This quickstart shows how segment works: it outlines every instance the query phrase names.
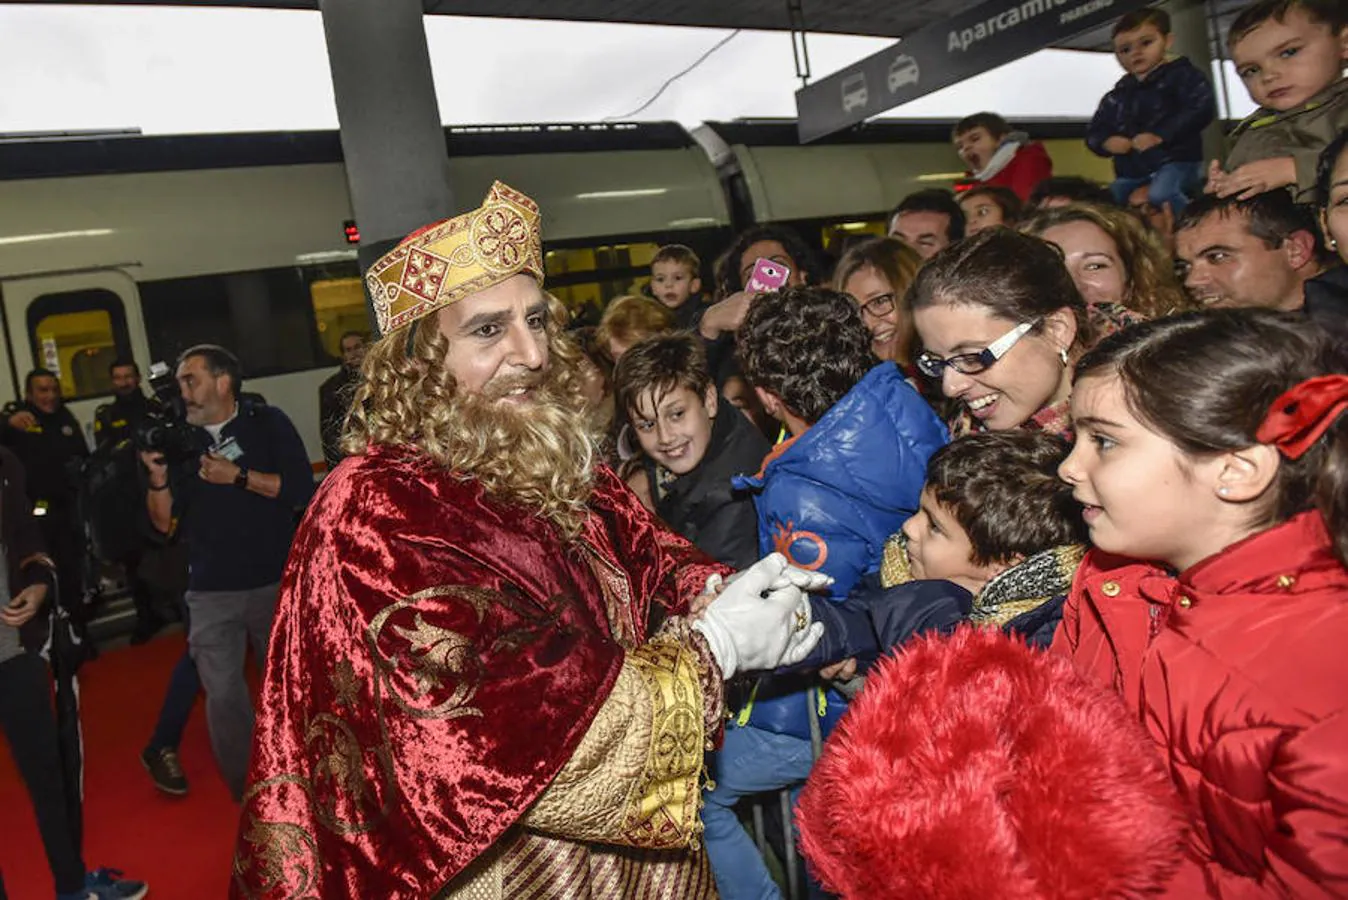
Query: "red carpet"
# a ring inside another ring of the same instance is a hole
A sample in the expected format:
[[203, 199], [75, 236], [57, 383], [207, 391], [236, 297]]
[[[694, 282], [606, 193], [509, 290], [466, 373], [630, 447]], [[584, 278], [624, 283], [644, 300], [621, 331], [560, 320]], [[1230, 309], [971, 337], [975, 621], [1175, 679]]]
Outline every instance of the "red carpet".
[[[127, 876], [150, 882], [150, 897], [169, 900], [225, 897], [227, 891], [238, 812], [216, 770], [208, 741], [202, 702], [198, 702], [179, 753], [191, 789], [187, 797], [173, 798], [156, 792], [138, 757], [151, 733], [171, 670], [186, 645], [182, 635], [169, 635], [140, 647], [110, 651], [80, 670], [86, 760], [84, 857], [89, 867], [108, 866], [123, 869]], [[0, 758], [0, 865], [11, 900], [49, 900], [55, 893], [27, 795], [7, 750]]]

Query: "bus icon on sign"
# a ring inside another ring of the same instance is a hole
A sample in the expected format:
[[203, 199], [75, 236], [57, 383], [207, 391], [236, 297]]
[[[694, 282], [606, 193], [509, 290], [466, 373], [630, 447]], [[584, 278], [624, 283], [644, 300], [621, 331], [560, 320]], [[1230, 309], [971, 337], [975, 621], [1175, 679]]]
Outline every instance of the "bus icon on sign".
[[864, 73], [856, 73], [847, 77], [843, 80], [841, 88], [842, 94], [842, 103], [844, 112], [849, 112], [855, 108], [865, 108], [868, 103], [868, 94], [867, 85]]
[[919, 83], [920, 77], [920, 70], [917, 61], [911, 56], [904, 54], [894, 58], [888, 71], [887, 84], [890, 93], [897, 93], [904, 85], [915, 85]]

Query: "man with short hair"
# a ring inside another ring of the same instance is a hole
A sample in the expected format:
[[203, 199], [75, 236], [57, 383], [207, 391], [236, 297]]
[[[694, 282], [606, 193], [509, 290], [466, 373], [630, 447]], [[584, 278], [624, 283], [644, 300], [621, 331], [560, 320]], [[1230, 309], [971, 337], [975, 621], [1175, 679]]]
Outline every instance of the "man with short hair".
[[942, 189], [925, 189], [908, 195], [890, 212], [888, 233], [912, 247], [924, 259], [929, 259], [941, 250], [964, 237], [965, 221], [963, 211], [950, 193]]
[[360, 378], [360, 364], [365, 348], [366, 334], [355, 330], [344, 332], [339, 341], [342, 362], [338, 371], [322, 383], [319, 393], [320, 425], [323, 451], [328, 470], [334, 469], [344, 455], [340, 447], [342, 430], [354, 389]]
[[[243, 669], [246, 647], [251, 642], [258, 662], [264, 661], [281, 573], [289, 550], [297, 510], [304, 507], [313, 489], [312, 474], [302, 442], [292, 423], [279, 409], [239, 397], [240, 367], [235, 355], [216, 345], [199, 345], [182, 353], [176, 372], [187, 419], [202, 453], [171, 461], [153, 450], [139, 453], [148, 473], [147, 506], [153, 527], [166, 536], [180, 530], [189, 552], [189, 582], [185, 600], [189, 623], [189, 651], [206, 694], [207, 721], [215, 758], [235, 800], [241, 800], [251, 745], [254, 713]], [[151, 758], [145, 763], [159, 782]]]
[[1299, 310], [1304, 302], [1304, 282], [1324, 271], [1324, 251], [1311, 211], [1295, 203], [1288, 191], [1280, 189], [1259, 194], [1245, 200], [1207, 195], [1190, 204], [1175, 224], [1176, 270], [1194, 298], [1205, 307], [1256, 307], [1281, 310]]
[[253, 766], [235, 854], [233, 895], [504, 900], [508, 898], [709, 898], [716, 895], [698, 842], [700, 773], [723, 720], [722, 679], [803, 657], [819, 638], [804, 591], [827, 583], [773, 555], [722, 586], [728, 573], [656, 521], [610, 469], [595, 462], [595, 443], [584, 427], [577, 355], [562, 336], [544, 293], [539, 212], [531, 199], [497, 182], [479, 208], [412, 233], [365, 274], [382, 337], [369, 349], [348, 432], [365, 447], [326, 478], [294, 542], [264, 684]]
[[155, 404], [140, 390], [141, 374], [136, 362], [129, 358], [118, 358], [109, 365], [109, 374], [114, 396], [113, 401], [101, 405], [95, 410], [94, 423], [94, 435], [96, 448], [114, 445], [132, 437], [136, 427]]

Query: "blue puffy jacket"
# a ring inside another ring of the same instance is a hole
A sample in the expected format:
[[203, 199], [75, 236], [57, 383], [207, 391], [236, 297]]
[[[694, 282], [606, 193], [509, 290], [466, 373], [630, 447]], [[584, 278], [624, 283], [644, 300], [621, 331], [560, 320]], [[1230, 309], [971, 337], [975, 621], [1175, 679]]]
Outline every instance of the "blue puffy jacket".
[[1153, 174], [1164, 164], [1172, 162], [1197, 162], [1203, 160], [1202, 132], [1216, 117], [1215, 96], [1209, 79], [1185, 57], [1164, 62], [1143, 81], [1130, 74], [1125, 75], [1101, 101], [1088, 128], [1086, 145], [1099, 156], [1110, 156], [1103, 146], [1107, 139], [1116, 135], [1131, 138], [1143, 133], [1152, 133], [1163, 139], [1161, 144], [1144, 152], [1133, 152], [1113, 158], [1116, 175], [1121, 178], [1142, 178]]
[[[892, 362], [877, 365], [809, 430], [775, 451], [758, 477], [736, 479], [737, 485], [755, 489], [760, 551], [764, 554], [777, 550], [799, 567], [823, 572], [835, 578], [829, 595], [841, 602], [864, 575], [878, 571], [885, 542], [917, 509], [930, 456], [949, 440], [945, 426]], [[831, 691], [821, 698], [813, 675], [804, 686], [800, 680], [764, 676], [756, 689], [747, 723], [777, 733], [808, 737], [810, 712], [821, 715], [826, 732], [846, 708], [842, 697]]]

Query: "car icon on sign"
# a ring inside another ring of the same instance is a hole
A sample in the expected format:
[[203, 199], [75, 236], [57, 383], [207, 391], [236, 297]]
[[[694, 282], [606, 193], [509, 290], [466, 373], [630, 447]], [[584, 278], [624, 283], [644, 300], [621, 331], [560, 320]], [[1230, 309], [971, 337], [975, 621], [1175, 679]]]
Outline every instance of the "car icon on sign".
[[842, 103], [844, 112], [849, 112], [854, 108], [865, 108], [868, 103], [868, 91], [864, 73], [856, 73], [844, 79], [842, 83]]
[[894, 58], [888, 71], [887, 85], [890, 93], [896, 93], [905, 85], [915, 85], [919, 83], [920, 77], [920, 70], [917, 61], [911, 56], [904, 54]]

